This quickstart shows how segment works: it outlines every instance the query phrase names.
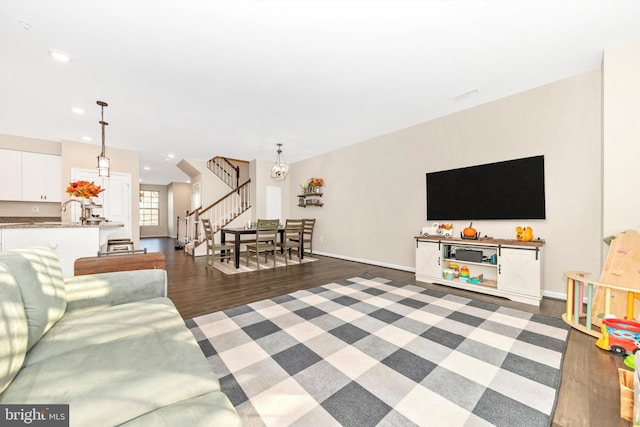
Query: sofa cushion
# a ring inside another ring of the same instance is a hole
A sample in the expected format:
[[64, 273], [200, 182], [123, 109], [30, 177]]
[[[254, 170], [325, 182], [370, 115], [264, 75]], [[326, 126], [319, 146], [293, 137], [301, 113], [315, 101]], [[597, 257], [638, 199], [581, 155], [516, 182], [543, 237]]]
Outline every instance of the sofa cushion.
[[183, 326], [152, 329], [145, 333], [79, 349], [23, 367], [11, 384], [0, 397], [0, 404], [19, 403], [66, 403], [70, 405], [70, 426], [87, 426], [118, 425], [160, 408], [220, 390], [219, 383], [190, 331]]
[[187, 426], [191, 427], [200, 426], [241, 427], [242, 423], [236, 411], [227, 397], [221, 392], [213, 392], [196, 398], [164, 407], [157, 410], [141, 416], [121, 425], [121, 427], [139, 427], [143, 426], [164, 427]]
[[82, 312], [65, 316], [56, 323], [29, 352], [24, 363], [25, 366], [70, 352], [74, 352], [85, 347], [102, 344], [124, 338], [156, 331], [161, 331], [171, 328], [184, 326], [184, 322], [169, 298], [155, 298], [153, 299], [119, 305], [96, 311]]
[[0, 393], [9, 385], [21, 367], [25, 358], [28, 340], [28, 330], [27, 321], [23, 306], [22, 300], [18, 286], [14, 277], [8, 270], [7, 266], [0, 263], [0, 377]]
[[20, 290], [28, 325], [28, 342], [27, 349], [31, 349], [55, 322], [59, 320], [66, 311], [66, 298], [63, 278], [58, 258], [53, 251], [47, 248], [32, 248], [14, 250], [0, 254], [0, 263], [6, 265], [15, 279]]

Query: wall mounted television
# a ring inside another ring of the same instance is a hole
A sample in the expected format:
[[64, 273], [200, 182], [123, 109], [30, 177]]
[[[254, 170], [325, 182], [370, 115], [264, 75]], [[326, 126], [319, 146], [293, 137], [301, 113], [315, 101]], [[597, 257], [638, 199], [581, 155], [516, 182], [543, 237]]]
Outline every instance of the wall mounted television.
[[544, 156], [530, 157], [454, 169], [426, 173], [427, 220], [522, 220], [545, 219]]

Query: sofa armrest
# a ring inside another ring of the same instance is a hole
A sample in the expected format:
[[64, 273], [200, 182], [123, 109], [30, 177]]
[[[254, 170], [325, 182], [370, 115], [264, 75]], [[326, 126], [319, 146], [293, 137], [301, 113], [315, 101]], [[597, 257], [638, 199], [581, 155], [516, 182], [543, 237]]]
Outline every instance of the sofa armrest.
[[67, 300], [67, 313], [82, 311], [92, 309], [100, 309], [115, 305], [159, 297], [167, 297], [167, 276], [165, 270], [156, 269], [140, 270], [100, 273], [69, 277], [65, 278], [65, 284]]

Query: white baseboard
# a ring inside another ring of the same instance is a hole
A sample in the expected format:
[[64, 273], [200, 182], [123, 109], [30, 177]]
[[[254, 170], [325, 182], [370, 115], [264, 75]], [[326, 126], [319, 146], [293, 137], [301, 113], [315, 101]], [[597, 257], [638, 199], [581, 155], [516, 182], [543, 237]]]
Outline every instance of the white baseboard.
[[566, 302], [567, 297], [566, 293], [563, 293], [551, 291], [544, 290], [546, 291], [543, 291], [543, 296], [560, 300], [565, 300]]
[[415, 268], [404, 266], [386, 263], [379, 262], [365, 259], [358, 258], [339, 255], [321, 252], [315, 251], [314, 254], [340, 259], [362, 263], [372, 265], [400, 270], [410, 272], [415, 272]]
[[[368, 264], [383, 267], [395, 269], [410, 272], [415, 272], [415, 267], [410, 267], [386, 263], [373, 261], [365, 259], [334, 254], [315, 251], [314, 254], [340, 259]], [[543, 290], [543, 296], [560, 300], [566, 300], [566, 294], [558, 292]]]

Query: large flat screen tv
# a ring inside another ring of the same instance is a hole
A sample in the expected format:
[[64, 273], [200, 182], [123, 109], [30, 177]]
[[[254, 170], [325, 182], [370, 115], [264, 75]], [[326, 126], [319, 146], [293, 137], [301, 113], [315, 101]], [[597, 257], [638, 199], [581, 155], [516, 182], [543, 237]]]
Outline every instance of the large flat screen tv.
[[488, 220], [507, 219], [520, 220], [545, 219], [544, 155], [461, 168], [426, 173], [427, 220]]

